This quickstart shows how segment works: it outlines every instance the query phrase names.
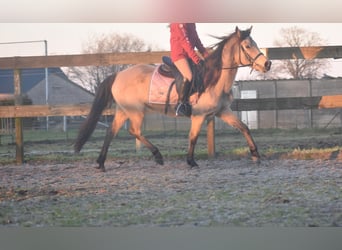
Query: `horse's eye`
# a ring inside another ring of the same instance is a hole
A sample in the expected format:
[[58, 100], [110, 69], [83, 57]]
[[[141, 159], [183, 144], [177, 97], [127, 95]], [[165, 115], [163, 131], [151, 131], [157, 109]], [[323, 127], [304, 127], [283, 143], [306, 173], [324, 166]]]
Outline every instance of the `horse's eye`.
[[247, 48], [245, 49], [250, 49], [252, 47], [249, 45], [244, 46]]

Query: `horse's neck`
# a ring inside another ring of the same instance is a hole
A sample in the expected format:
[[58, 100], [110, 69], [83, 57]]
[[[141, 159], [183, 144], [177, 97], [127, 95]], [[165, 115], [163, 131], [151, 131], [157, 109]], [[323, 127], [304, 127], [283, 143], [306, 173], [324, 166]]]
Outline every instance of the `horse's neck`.
[[[237, 72], [237, 68], [233, 68], [235, 69], [222, 69], [218, 84], [218, 91], [222, 91], [225, 93], [229, 93], [234, 82]], [[237, 66], [238, 64], [235, 62], [234, 57], [235, 51], [238, 49], [234, 41], [231, 41], [227, 44], [226, 44], [223, 50], [222, 57], [222, 63], [223, 67], [228, 68], [232, 68]]]

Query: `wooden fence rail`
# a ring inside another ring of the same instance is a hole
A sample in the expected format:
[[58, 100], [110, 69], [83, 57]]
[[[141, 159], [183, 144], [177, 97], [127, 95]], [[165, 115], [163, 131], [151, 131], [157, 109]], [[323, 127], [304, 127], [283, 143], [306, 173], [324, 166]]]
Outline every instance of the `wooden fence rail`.
[[[81, 116], [88, 115], [90, 111], [91, 104], [75, 104], [73, 105], [33, 105], [11, 106], [0, 106], [0, 117], [9, 118], [14, 118], [21, 117], [19, 118], [35, 117], [58, 116]], [[103, 115], [114, 115], [116, 111], [112, 108], [104, 110]]]
[[[115, 53], [88, 54], [78, 55], [64, 55], [42, 56], [14, 57], [8, 57], [0, 58], [0, 69], [15, 69], [34, 68], [57, 67], [90, 66], [89, 65], [95, 66], [121, 64], [156, 63], [160, 63], [162, 56], [169, 55], [169, 51], [161, 51], [157, 52], [137, 52]], [[270, 48], [266, 48], [262, 49], [266, 55], [270, 60], [297, 59], [329, 58], [333, 58], [335, 59], [342, 58], [342, 46], [314, 46], [312, 47], [292, 47]]]
[[332, 95], [328, 96], [303, 97], [264, 98], [252, 99], [235, 99], [231, 106], [232, 110], [237, 111], [251, 111], [258, 110], [256, 111], [267, 110], [285, 110], [308, 109], [321, 109], [338, 108], [342, 107], [342, 95]]
[[[12, 57], [0, 58], [0, 69], [15, 69], [14, 73], [15, 99], [15, 106], [0, 107], [0, 117], [15, 117], [16, 131], [16, 155], [17, 163], [23, 163], [24, 158], [22, 123], [21, 117], [52, 116], [83, 115], [89, 113], [89, 107], [84, 105], [48, 106], [30, 106], [28, 107], [22, 106], [20, 102], [21, 90], [20, 69], [29, 68], [37, 68], [60, 67], [113, 65], [117, 64], [160, 63], [162, 56], [169, 55], [169, 52], [161, 51], [163, 52], [144, 52], [122, 53], [107, 53], [97, 54], [75, 55], [34, 56], [26, 57]], [[264, 53], [272, 60], [276, 60], [299, 58], [305, 59], [322, 58], [342, 58], [342, 46], [323, 46], [319, 47], [311, 47], [269, 48], [263, 49]], [[277, 99], [261, 100], [257, 101], [260, 108], [264, 107], [273, 108], [282, 108], [281, 103], [293, 104], [295, 99], [284, 101]], [[209, 156], [214, 156], [215, 152], [214, 145], [214, 119], [208, 122], [207, 130], [208, 146], [208, 152]], [[248, 110], [256, 110], [247, 108], [255, 108], [252, 99], [247, 100], [240, 100], [233, 103], [233, 109], [239, 109], [244, 106]], [[321, 102], [322, 97], [308, 97], [312, 99], [306, 99], [305, 103], [312, 103]], [[342, 107], [339, 97], [329, 97], [339, 101], [339, 107]], [[291, 106], [296, 108], [296, 105]]]
[[[235, 99], [232, 104], [231, 107], [233, 111], [252, 111], [273, 110], [318, 109], [338, 108], [342, 107], [342, 95], [332, 95], [330, 96], [304, 97], [294, 97], [272, 98], [244, 99]], [[86, 103], [88, 104], [60, 105], [30, 105], [8, 106], [0, 106], [0, 117], [5, 118], [16, 118], [35, 117], [58, 116], [77, 116], [88, 115], [92, 104]], [[103, 115], [115, 115], [115, 108], [108, 108], [103, 111]]]

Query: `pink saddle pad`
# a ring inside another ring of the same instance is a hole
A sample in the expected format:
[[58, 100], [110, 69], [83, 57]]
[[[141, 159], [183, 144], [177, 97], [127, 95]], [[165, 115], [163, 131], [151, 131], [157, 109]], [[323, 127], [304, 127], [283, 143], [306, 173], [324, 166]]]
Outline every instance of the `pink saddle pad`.
[[[162, 75], [158, 72], [158, 68], [161, 66], [158, 66], [154, 71], [151, 80], [149, 92], [149, 103], [154, 104], [166, 104], [167, 99], [167, 95], [171, 84], [174, 80], [173, 78], [169, 78]], [[175, 85], [174, 85], [171, 90], [169, 103], [172, 104], [176, 104], [178, 100], [178, 96]]]

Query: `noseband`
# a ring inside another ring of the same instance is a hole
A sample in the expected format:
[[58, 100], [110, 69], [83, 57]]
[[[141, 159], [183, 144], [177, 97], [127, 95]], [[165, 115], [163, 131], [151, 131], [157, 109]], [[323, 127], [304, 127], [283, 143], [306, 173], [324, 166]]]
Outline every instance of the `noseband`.
[[[235, 69], [243, 67], [247, 67], [251, 66], [252, 67], [255, 63], [258, 58], [262, 55], [265, 55], [261, 52], [259, 53], [253, 58], [249, 55], [243, 47], [241, 44], [239, 47], [239, 57], [240, 65], [232, 67], [222, 67], [222, 70], [226, 70]], [[243, 52], [245, 56], [248, 60], [251, 63], [247, 64], [243, 64], [241, 60], [241, 51]]]

